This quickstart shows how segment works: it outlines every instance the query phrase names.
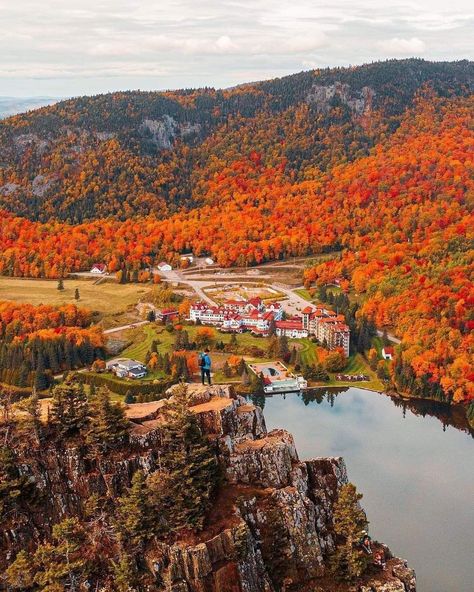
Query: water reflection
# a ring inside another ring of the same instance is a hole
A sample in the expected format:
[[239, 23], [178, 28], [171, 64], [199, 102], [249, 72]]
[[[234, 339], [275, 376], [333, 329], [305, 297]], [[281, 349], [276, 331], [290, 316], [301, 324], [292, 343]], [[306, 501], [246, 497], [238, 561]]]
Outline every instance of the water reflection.
[[420, 592], [469, 592], [473, 590], [474, 570], [472, 563], [472, 551], [474, 540], [474, 443], [466, 422], [457, 411], [436, 403], [421, 401], [401, 401], [358, 388], [317, 389], [300, 394], [277, 395], [261, 400], [253, 399], [258, 404], [265, 403], [265, 416], [268, 428], [284, 427], [293, 433], [301, 458], [325, 455], [343, 455], [346, 460], [350, 477], [364, 494], [364, 505], [372, 522], [372, 534], [389, 544], [394, 552], [408, 558], [417, 571]]

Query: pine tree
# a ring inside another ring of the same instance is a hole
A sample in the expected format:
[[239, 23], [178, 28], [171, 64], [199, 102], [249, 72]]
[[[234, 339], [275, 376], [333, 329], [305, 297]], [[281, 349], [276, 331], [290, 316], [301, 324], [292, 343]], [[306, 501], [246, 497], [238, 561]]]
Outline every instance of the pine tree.
[[83, 384], [71, 381], [56, 386], [52, 392], [51, 416], [54, 423], [58, 425], [61, 433], [64, 434], [82, 430], [88, 423], [89, 406], [87, 397], [85, 393]]
[[366, 516], [359, 503], [363, 496], [357, 492], [356, 488], [351, 482], [340, 487], [338, 499], [334, 505], [333, 514], [334, 531], [336, 535], [336, 550], [331, 559], [331, 569], [338, 579], [352, 581], [364, 573], [368, 565], [367, 556], [359, 549], [357, 545], [368, 525]]
[[76, 301], [80, 300], [80, 293], [78, 288], [76, 288], [75, 291], [74, 297]]
[[212, 496], [218, 481], [218, 464], [209, 442], [202, 434], [195, 414], [190, 411], [188, 393], [186, 385], [179, 385], [164, 410], [163, 414], [165, 419], [162, 442], [165, 453], [162, 456], [162, 466], [168, 475], [167, 482], [167, 487], [172, 503], [168, 509], [169, 521], [169, 527], [175, 531], [183, 527], [190, 527], [198, 530], [202, 528], [206, 512], [210, 506]]
[[154, 322], [156, 319], [156, 315], [154, 310], [152, 309], [150, 309], [147, 314], [147, 320], [150, 322]]
[[226, 360], [223, 366], [223, 373], [226, 378], [230, 378], [232, 375], [232, 370], [230, 366]]
[[50, 383], [48, 376], [45, 371], [45, 365], [43, 353], [39, 350], [37, 358], [35, 377], [34, 382], [34, 386], [37, 391], [42, 391], [47, 389]]
[[247, 371], [247, 366], [245, 360], [242, 358], [241, 358], [237, 367], [237, 372], [241, 377], [243, 373]]
[[294, 366], [296, 362], [297, 355], [297, 351], [295, 346], [294, 345], [291, 351], [291, 355], [290, 358], [289, 363]]
[[9, 586], [16, 590], [26, 590], [32, 588], [34, 584], [34, 575], [32, 558], [29, 555], [25, 550], [20, 550], [16, 556], [14, 562], [10, 564], [5, 573], [6, 581]]
[[250, 383], [250, 389], [252, 394], [255, 395], [263, 395], [264, 393], [264, 389], [265, 383], [264, 378], [262, 373], [257, 373], [259, 374], [252, 374], [252, 377]]
[[122, 551], [118, 562], [112, 562], [112, 569], [114, 580], [114, 589], [118, 592], [131, 592], [137, 584], [137, 571], [136, 566], [130, 556], [126, 553]]
[[289, 354], [289, 348], [288, 339], [286, 335], [282, 335], [279, 339], [278, 346], [278, 356], [282, 358], [286, 359]]
[[279, 342], [278, 337], [274, 335], [270, 339], [268, 344], [267, 351], [268, 356], [272, 358], [278, 356], [279, 348]]
[[87, 577], [87, 561], [83, 551], [85, 536], [84, 530], [77, 518], [68, 518], [53, 527], [53, 542], [39, 545], [34, 555], [34, 563], [38, 568], [34, 580], [41, 590], [60, 590], [67, 589], [73, 592], [78, 590]]
[[116, 514], [116, 524], [122, 543], [126, 546], [139, 547], [152, 535], [153, 529], [153, 517], [148, 502], [149, 491], [143, 471], [140, 470], [135, 472], [132, 479], [131, 486], [126, 494], [118, 499]]
[[62, 278], [58, 280], [57, 290], [59, 291], [63, 291], [64, 289], [64, 283]]
[[238, 342], [237, 337], [235, 333], [232, 333], [231, 336], [229, 343], [232, 348], [234, 348], [238, 346]]
[[89, 428], [86, 437], [89, 444], [97, 447], [103, 450], [111, 448], [122, 440], [128, 432], [129, 423], [125, 416], [124, 410], [121, 405], [113, 403], [110, 398], [110, 393], [107, 388], [103, 387], [97, 390], [95, 394], [90, 400], [90, 413]]

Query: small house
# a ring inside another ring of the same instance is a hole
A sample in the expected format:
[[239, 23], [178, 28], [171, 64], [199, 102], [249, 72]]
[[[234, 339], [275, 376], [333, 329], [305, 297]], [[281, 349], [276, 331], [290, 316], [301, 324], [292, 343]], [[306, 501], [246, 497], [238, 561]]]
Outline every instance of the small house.
[[172, 266], [165, 262], [160, 262], [157, 267], [159, 271], [163, 272], [167, 272], [172, 271]]
[[106, 264], [102, 263], [95, 263], [92, 267], [90, 271], [90, 273], [99, 274], [105, 274], [107, 270], [107, 268]]
[[113, 361], [109, 366], [108, 364], [108, 369], [115, 373], [117, 377], [123, 378], [128, 377], [128, 378], [137, 379], [145, 377], [148, 371], [146, 366], [140, 362], [132, 359], [122, 358]]
[[382, 357], [386, 360], [392, 360], [394, 356], [394, 351], [393, 347], [392, 347], [387, 346], [382, 349]]

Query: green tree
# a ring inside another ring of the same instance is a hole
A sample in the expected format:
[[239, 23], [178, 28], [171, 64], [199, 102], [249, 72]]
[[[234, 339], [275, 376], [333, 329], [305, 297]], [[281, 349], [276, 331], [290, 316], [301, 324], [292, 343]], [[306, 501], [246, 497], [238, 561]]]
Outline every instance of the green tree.
[[87, 397], [82, 383], [76, 382], [70, 380], [54, 387], [52, 391], [51, 420], [58, 425], [62, 434], [79, 431], [85, 427], [89, 420], [89, 406]]
[[52, 543], [46, 543], [39, 546], [34, 555], [34, 563], [37, 568], [34, 579], [35, 583], [46, 592], [52, 592], [66, 589], [76, 592], [87, 576], [88, 570], [87, 562], [83, 551], [85, 540], [85, 532], [77, 518], [68, 518], [53, 526]]
[[290, 355], [288, 339], [286, 335], [282, 335], [279, 339], [278, 346], [278, 356], [285, 359]]
[[75, 291], [74, 297], [76, 301], [80, 300], [80, 293], [78, 288], [76, 288]]
[[162, 431], [162, 440], [164, 451], [161, 461], [163, 469], [168, 476], [166, 488], [172, 502], [168, 510], [168, 519], [169, 527], [174, 530], [186, 527], [198, 530], [202, 528], [206, 512], [210, 507], [212, 497], [218, 482], [219, 474], [217, 461], [210, 444], [201, 432], [197, 417], [189, 408], [189, 398], [186, 385], [182, 384], [175, 389], [173, 396], [164, 409], [163, 414], [165, 421]]
[[226, 378], [230, 378], [232, 375], [232, 370], [229, 364], [226, 360], [223, 366], [223, 373]]
[[331, 570], [338, 579], [352, 581], [361, 576], [368, 567], [368, 558], [357, 546], [368, 525], [366, 516], [359, 503], [363, 496], [357, 492], [356, 488], [351, 482], [340, 487], [338, 499], [334, 505], [333, 514], [334, 531], [336, 535], [336, 549], [331, 559]]
[[15, 560], [10, 564], [5, 573], [6, 583], [12, 588], [16, 590], [26, 590], [32, 588], [34, 584], [34, 572], [32, 559], [25, 550], [21, 550], [16, 556]]
[[89, 428], [86, 437], [88, 443], [103, 450], [109, 449], [121, 442], [128, 432], [129, 422], [126, 417], [123, 407], [119, 404], [113, 403], [110, 398], [110, 391], [105, 387], [100, 387], [90, 399], [89, 422]]
[[62, 278], [58, 280], [57, 289], [59, 291], [63, 291], [64, 289], [64, 283]]
[[122, 543], [136, 548], [141, 546], [153, 534], [153, 518], [148, 501], [149, 491], [143, 471], [140, 470], [135, 472], [132, 478], [131, 486], [126, 494], [118, 499], [116, 514], [116, 524]]
[[112, 571], [114, 579], [114, 589], [118, 592], [130, 592], [137, 584], [137, 571], [135, 563], [127, 553], [122, 552], [118, 562], [112, 562]]
[[265, 384], [263, 374], [261, 373], [256, 374], [252, 373], [250, 384], [250, 390], [253, 395], [264, 395], [264, 388]]

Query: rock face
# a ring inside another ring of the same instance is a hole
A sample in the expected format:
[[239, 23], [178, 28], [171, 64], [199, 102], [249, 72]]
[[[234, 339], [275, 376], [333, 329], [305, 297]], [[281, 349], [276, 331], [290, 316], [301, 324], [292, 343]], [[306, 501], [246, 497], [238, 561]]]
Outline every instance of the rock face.
[[329, 86], [313, 85], [306, 97], [306, 102], [314, 104], [319, 112], [324, 113], [328, 112], [332, 102], [336, 99], [348, 106], [355, 116], [361, 116], [369, 112], [372, 108], [373, 99], [375, 92], [372, 88], [365, 86], [359, 91], [353, 91], [349, 85], [337, 82]]
[[[146, 551], [146, 564], [157, 580], [156, 589], [171, 592], [259, 592], [299, 591], [308, 585], [323, 590], [320, 583], [328, 580], [327, 559], [335, 544], [333, 532], [333, 508], [340, 486], [348, 481], [343, 458], [318, 458], [303, 462], [299, 460], [292, 436], [284, 430], [267, 431], [261, 409], [234, 395], [230, 387], [196, 387], [192, 389], [192, 410], [197, 416], [202, 429], [214, 443], [227, 483], [216, 501], [216, 507], [205, 531], [190, 539], [172, 544], [157, 543]], [[129, 410], [129, 415], [136, 423], [124, 452], [96, 461], [83, 458], [80, 447], [69, 447], [59, 452], [45, 447], [33, 458], [24, 458], [23, 473], [35, 484], [39, 499], [43, 500], [40, 511], [20, 525], [0, 532], [0, 572], [5, 566], [6, 552], [37, 538], [68, 513], [80, 514], [84, 501], [92, 493], [121, 495], [137, 468], [149, 473], [158, 469], [160, 433], [160, 404], [145, 409]], [[367, 592], [416, 592], [415, 574], [399, 559], [390, 559], [385, 572], [365, 580], [360, 590]]]
[[194, 134], [198, 134], [201, 130], [201, 124], [196, 124], [186, 123], [180, 124], [172, 117], [168, 115], [164, 115], [160, 120], [146, 119], [142, 122], [139, 130], [142, 135], [150, 138], [153, 143], [160, 149], [168, 150], [173, 148], [174, 142], [177, 138], [184, 138]]

